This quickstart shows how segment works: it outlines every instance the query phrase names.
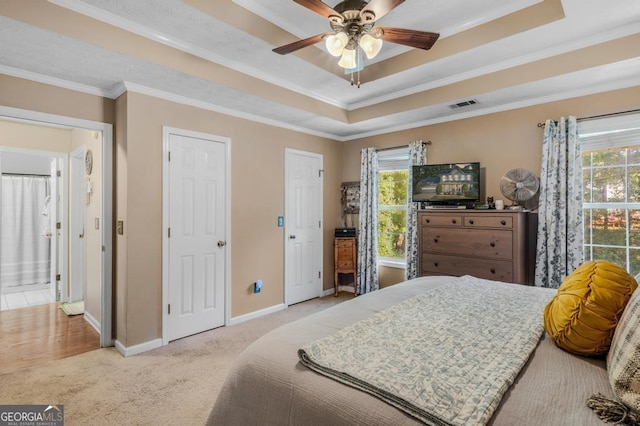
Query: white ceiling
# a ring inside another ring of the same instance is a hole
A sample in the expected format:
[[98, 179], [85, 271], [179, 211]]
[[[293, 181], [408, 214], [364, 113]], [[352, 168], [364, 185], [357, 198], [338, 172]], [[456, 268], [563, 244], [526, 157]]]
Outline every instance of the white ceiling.
[[[437, 32], [442, 36], [428, 53], [386, 42], [376, 62], [367, 62], [360, 89], [350, 85], [321, 44], [284, 56], [271, 52], [274, 47], [330, 30], [326, 20], [290, 0], [206, 0], [37, 0], [29, 3], [48, 7], [62, 18], [47, 20], [26, 13], [28, 6], [9, 1], [0, 10], [0, 72], [114, 98], [127, 89], [337, 140], [347, 140], [545, 102], [640, 85], [640, 42], [634, 51], [614, 52], [594, 58], [590, 47], [640, 34], [640, 0], [567, 0], [408, 0], [377, 22], [381, 25]], [[184, 63], [150, 60], [146, 51], [131, 48], [141, 37], [184, 52]], [[531, 28], [513, 29], [508, 14], [521, 14], [525, 26], [529, 15], [532, 22], [546, 10], [560, 3], [564, 17], [542, 20]], [[117, 28], [96, 25], [97, 34], [81, 33], [74, 24], [88, 17]], [[489, 39], [473, 46], [473, 30], [486, 28]], [[272, 24], [241, 29], [244, 20], [254, 22], [259, 15]], [[478, 101], [473, 107], [452, 109], [448, 105], [469, 99]], [[207, 66], [212, 70], [231, 70], [241, 78], [232, 82], [225, 72], [207, 72]], [[469, 45], [463, 45], [464, 35], [471, 34]], [[196, 63], [202, 72], [190, 72]], [[105, 43], [98, 37], [105, 28]], [[257, 79], [267, 83], [268, 88], [256, 83]], [[325, 1], [331, 8], [338, 1]]]

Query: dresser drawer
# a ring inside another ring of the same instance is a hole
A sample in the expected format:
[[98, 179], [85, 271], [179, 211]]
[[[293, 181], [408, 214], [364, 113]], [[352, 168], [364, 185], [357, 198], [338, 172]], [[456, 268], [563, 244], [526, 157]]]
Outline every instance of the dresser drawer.
[[343, 259], [352, 258], [353, 256], [353, 251], [352, 247], [338, 247], [338, 250], [337, 248], [339, 258]]
[[339, 260], [336, 266], [336, 269], [340, 270], [349, 269], [353, 269], [354, 267], [354, 261], [352, 260], [341, 260], [343, 259]]
[[463, 219], [462, 215], [422, 215], [420, 223], [423, 226], [439, 226], [460, 227], [463, 223]]
[[345, 240], [341, 239], [336, 239], [335, 242], [335, 247], [340, 250], [351, 250], [354, 245], [355, 245], [355, 241], [352, 239]]
[[512, 232], [506, 230], [462, 229], [428, 228], [426, 227], [422, 229], [421, 240], [421, 251], [429, 253], [435, 253], [500, 259], [511, 260], [513, 255], [513, 249]]
[[482, 214], [484, 215], [464, 216], [464, 227], [500, 228], [507, 229], [513, 229], [513, 217], [499, 216], [492, 216]]
[[508, 282], [513, 282], [512, 262], [508, 261], [468, 258], [448, 255], [430, 254], [423, 254], [420, 263], [421, 275], [452, 275], [456, 276], [471, 275], [476, 277]]

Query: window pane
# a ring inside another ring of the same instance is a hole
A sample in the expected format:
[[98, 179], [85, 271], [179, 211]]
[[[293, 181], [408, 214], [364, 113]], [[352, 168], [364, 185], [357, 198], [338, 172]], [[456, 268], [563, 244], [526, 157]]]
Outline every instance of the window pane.
[[407, 192], [408, 170], [403, 170], [401, 171], [383, 171], [379, 173], [379, 196], [378, 203], [379, 205], [406, 206], [407, 200]]
[[630, 233], [629, 238], [630, 242], [630, 246], [640, 247], [640, 210], [629, 210], [630, 226]]
[[583, 202], [587, 203], [592, 201], [591, 200], [592, 185], [591, 182], [591, 169], [589, 168], [584, 168], [582, 173], [583, 177]]
[[627, 269], [626, 260], [626, 248], [594, 247], [593, 250], [593, 260], [606, 260]]
[[378, 236], [378, 253], [380, 257], [401, 258], [405, 258], [405, 243], [406, 221], [406, 210], [395, 209], [393, 210], [383, 210], [379, 211]]
[[626, 223], [625, 210], [621, 209], [593, 209], [592, 230], [593, 244], [622, 246], [626, 246]]
[[584, 244], [591, 244], [591, 230], [592, 226], [593, 226], [591, 217], [592, 213], [592, 209], [585, 209], [584, 212], [584, 216], [583, 218], [584, 222], [583, 227], [584, 225]]
[[630, 258], [630, 265], [629, 272], [632, 276], [636, 277], [635, 276], [640, 273], [640, 249], [630, 249], [629, 253], [630, 255], [629, 260]]
[[628, 155], [629, 159], [628, 160], [628, 164], [634, 164], [639, 165], [640, 163], [640, 147], [635, 147], [637, 148], [629, 148], [628, 151]]
[[592, 156], [591, 152], [584, 152], [582, 155], [582, 163], [583, 167], [589, 167], [591, 164], [591, 156]]
[[628, 181], [629, 197], [628, 202], [640, 202], [640, 166], [629, 166], [628, 169]]
[[624, 167], [613, 167], [609, 168], [599, 168], [593, 169], [593, 202], [625, 202], [625, 196], [624, 173]]
[[624, 165], [626, 156], [626, 148], [616, 150], [610, 150], [597, 152], [593, 152], [592, 161], [592, 165], [597, 166]]

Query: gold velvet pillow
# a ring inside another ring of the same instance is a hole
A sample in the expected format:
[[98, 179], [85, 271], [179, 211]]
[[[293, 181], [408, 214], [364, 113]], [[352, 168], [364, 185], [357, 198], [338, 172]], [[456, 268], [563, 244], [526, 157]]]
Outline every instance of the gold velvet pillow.
[[621, 267], [607, 261], [597, 260], [584, 263], [568, 276], [559, 287], [557, 295], [547, 305], [544, 312], [544, 326], [547, 333], [559, 347], [576, 354], [585, 355], [601, 355], [608, 351], [618, 322], [632, 294], [638, 285], [634, 278]]

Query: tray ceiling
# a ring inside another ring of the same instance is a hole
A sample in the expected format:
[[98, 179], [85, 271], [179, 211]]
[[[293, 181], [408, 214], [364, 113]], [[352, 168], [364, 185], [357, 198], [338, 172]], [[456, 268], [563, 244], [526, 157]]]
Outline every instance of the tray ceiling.
[[[327, 21], [290, 0], [183, 0], [36, 0], [27, 2], [3, 2], [0, 6], [0, 72], [114, 98], [127, 89], [324, 137], [345, 141], [362, 137], [594, 93], [640, 85], [640, 1], [618, 0], [615, 8], [601, 0], [482, 0], [407, 0], [379, 21], [379, 25], [438, 32], [442, 35], [429, 52], [386, 43], [376, 61], [368, 61], [360, 74], [361, 88], [350, 86], [349, 78], [320, 44], [283, 57], [272, 52], [272, 48], [330, 30]], [[471, 98], [477, 103], [466, 107], [450, 107]], [[339, 2], [325, 1], [332, 7]]]

